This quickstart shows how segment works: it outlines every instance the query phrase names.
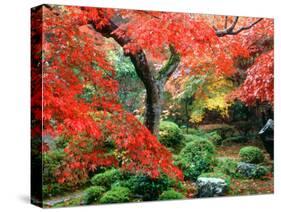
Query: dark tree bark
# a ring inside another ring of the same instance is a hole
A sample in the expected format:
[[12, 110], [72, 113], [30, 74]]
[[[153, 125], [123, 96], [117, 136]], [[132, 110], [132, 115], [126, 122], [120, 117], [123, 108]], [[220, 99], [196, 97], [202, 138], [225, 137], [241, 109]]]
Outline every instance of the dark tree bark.
[[[134, 66], [138, 76], [144, 84], [146, 91], [144, 124], [154, 135], [158, 136], [159, 129], [160, 117], [162, 110], [162, 104], [164, 88], [165, 84], [169, 78], [176, 69], [180, 61], [180, 57], [172, 46], [170, 46], [170, 57], [159, 73], [156, 77], [153, 72], [150, 68], [144, 51], [141, 49], [134, 53], [127, 53], [126, 56], [129, 56]], [[113, 38], [122, 48], [126, 44], [130, 42], [130, 38], [126, 37], [119, 37], [113, 33], [118, 27], [117, 25], [112, 22], [101, 29], [97, 28], [94, 23], [90, 23], [93, 28], [104, 36], [108, 38]]]

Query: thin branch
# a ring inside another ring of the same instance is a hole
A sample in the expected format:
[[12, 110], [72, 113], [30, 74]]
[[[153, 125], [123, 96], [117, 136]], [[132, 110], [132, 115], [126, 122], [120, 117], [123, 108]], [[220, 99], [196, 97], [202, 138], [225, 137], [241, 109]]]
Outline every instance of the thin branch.
[[227, 28], [228, 22], [228, 16], [225, 16], [225, 28]]
[[[235, 31], [234, 30], [238, 22], [239, 17], [237, 16], [236, 16], [233, 22], [230, 27], [224, 27], [226, 28], [222, 30], [218, 30], [214, 27], [213, 26], [214, 30], [215, 28], [216, 34], [218, 37], [222, 37], [226, 35], [236, 35], [242, 31], [247, 30], [251, 28], [262, 20], [264, 19], [262, 18], [260, 18], [254, 22], [247, 26], [244, 26]], [[226, 15], [225, 22], [225, 26], [227, 26], [227, 17]]]
[[258, 23], [264, 19], [262, 18], [260, 18], [251, 24], [250, 25], [239, 28], [237, 31], [233, 32], [233, 35], [237, 34], [244, 30], [247, 30], [251, 28]]
[[233, 32], [234, 29], [238, 21], [239, 17], [237, 15], [235, 18], [232, 24], [227, 28], [227, 23], [228, 19], [226, 15], [225, 20], [225, 29], [221, 30], [218, 30], [214, 25], [214, 21], [213, 23], [213, 27], [216, 32], [216, 35], [219, 37], [225, 36], [226, 35], [232, 32]]

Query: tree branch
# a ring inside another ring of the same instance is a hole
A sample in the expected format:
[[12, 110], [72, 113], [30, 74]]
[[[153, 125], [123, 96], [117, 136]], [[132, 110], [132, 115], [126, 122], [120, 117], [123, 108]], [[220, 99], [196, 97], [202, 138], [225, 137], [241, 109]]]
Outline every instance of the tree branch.
[[236, 16], [233, 22], [229, 27], [222, 30], [216, 30], [216, 35], [220, 37], [228, 34], [232, 32], [233, 32], [234, 29], [238, 21], [239, 17], [237, 16]]
[[[264, 19], [262, 18], [260, 18], [254, 22], [247, 26], [244, 26], [235, 31], [234, 30], [236, 25], [237, 25], [239, 17], [237, 16], [236, 16], [231, 26], [222, 30], [218, 30], [214, 27], [213, 26], [214, 30], [215, 28], [216, 34], [218, 37], [222, 37], [226, 35], [236, 35], [242, 31], [247, 30], [251, 28], [262, 20]], [[227, 18], [225, 21], [225, 27], [227, 24]]]
[[264, 19], [262, 18], [260, 18], [251, 24], [250, 25], [239, 28], [237, 31], [233, 32], [233, 35], [237, 34], [244, 30], [247, 30], [251, 28], [258, 23]]
[[227, 28], [228, 22], [228, 16], [225, 16], [225, 26], [223, 27]]
[[180, 57], [178, 53], [176, 51], [172, 45], [169, 46], [169, 47], [171, 55], [170, 56], [166, 64], [162, 67], [160, 71], [157, 79], [161, 80], [164, 84], [166, 82], [177, 68], [180, 62]]
[[[154, 88], [154, 76], [151, 70], [150, 69], [146, 56], [143, 50], [141, 49], [136, 52], [137, 53], [131, 54], [133, 53], [127, 53], [126, 56], [129, 56], [131, 60], [135, 67], [138, 76], [144, 84], [145, 87], [148, 93], [149, 92], [156, 88]], [[96, 26], [94, 22], [90, 22], [90, 23], [94, 30], [102, 34], [104, 37], [108, 38], [112, 38], [122, 47], [130, 42], [130, 38], [126, 36], [121, 37], [115, 34], [114, 31], [118, 29], [118, 26], [113, 22], [109, 20], [109, 24], [106, 25], [101, 28], [97, 27]]]

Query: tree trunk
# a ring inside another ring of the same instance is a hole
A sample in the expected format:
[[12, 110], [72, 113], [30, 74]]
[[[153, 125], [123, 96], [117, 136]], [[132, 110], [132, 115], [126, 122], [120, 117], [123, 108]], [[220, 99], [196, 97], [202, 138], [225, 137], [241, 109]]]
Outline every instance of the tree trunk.
[[156, 82], [154, 82], [154, 88], [150, 91], [146, 90], [145, 109], [145, 113], [144, 122], [145, 126], [155, 135], [158, 135], [159, 130], [160, 116], [162, 111], [163, 89], [163, 85], [160, 84]]
[[[180, 57], [172, 46], [170, 46], [170, 56], [167, 62], [160, 71], [157, 77], [153, 73], [148, 64], [145, 53], [142, 49], [135, 53], [127, 53], [126, 56], [129, 56], [134, 66], [138, 76], [144, 84], [146, 91], [145, 113], [144, 122], [145, 126], [156, 136], [158, 136], [160, 117], [162, 109], [162, 98], [164, 90], [164, 86], [166, 82], [172, 74], [176, 69], [180, 61]], [[119, 37], [113, 33], [113, 32], [119, 27], [112, 22], [101, 29], [96, 27], [94, 23], [90, 23], [96, 31], [101, 33], [105, 37], [112, 38], [122, 47], [131, 41], [129, 37]]]

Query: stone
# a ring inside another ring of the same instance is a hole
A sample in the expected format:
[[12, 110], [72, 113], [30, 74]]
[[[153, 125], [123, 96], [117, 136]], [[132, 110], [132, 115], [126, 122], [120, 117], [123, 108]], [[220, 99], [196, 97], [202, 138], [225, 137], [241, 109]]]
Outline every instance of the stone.
[[225, 180], [224, 179], [207, 177], [199, 177], [196, 182], [198, 194], [196, 195], [199, 197], [213, 197], [224, 196], [227, 190], [228, 186]]
[[252, 177], [254, 173], [257, 168], [257, 165], [243, 162], [239, 162], [241, 163], [238, 163], [237, 168], [237, 172], [243, 176], [246, 177]]
[[248, 178], [258, 178], [267, 174], [268, 171], [266, 167], [255, 164], [247, 163], [243, 162], [239, 162], [237, 166], [237, 172], [242, 176]]

